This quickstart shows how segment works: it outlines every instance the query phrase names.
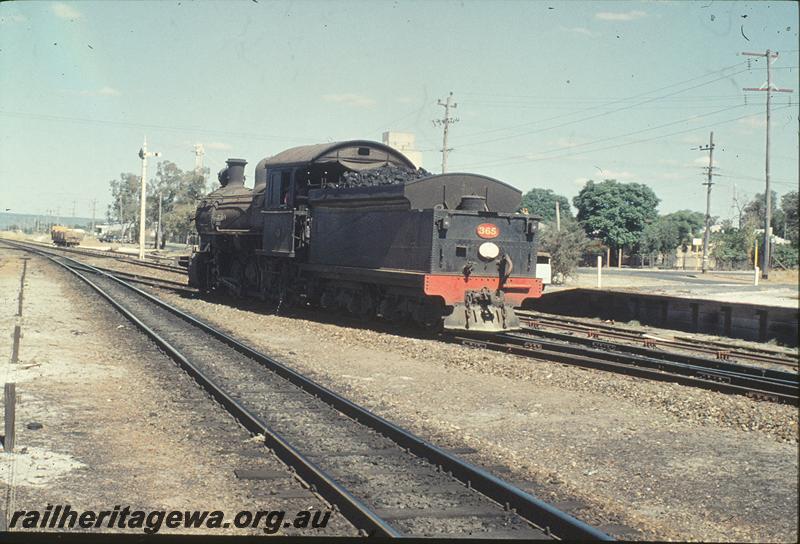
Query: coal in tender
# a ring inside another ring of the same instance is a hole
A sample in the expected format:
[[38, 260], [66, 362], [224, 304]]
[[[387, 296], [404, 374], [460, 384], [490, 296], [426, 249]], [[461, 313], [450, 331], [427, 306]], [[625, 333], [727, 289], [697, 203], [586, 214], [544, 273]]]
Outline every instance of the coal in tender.
[[374, 169], [359, 171], [350, 171], [343, 174], [340, 178], [339, 182], [330, 186], [345, 188], [348, 187], [364, 187], [390, 185], [402, 184], [426, 177], [432, 176], [431, 173], [421, 168], [415, 170], [391, 165], [388, 165]]

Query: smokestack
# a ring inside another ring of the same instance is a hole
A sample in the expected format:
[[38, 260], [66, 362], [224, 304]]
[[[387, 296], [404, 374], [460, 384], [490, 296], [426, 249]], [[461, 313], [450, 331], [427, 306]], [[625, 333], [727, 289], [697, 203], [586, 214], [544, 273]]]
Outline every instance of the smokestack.
[[245, 181], [244, 170], [247, 161], [244, 159], [239, 159], [231, 158], [226, 161], [227, 167], [221, 170], [218, 175], [218, 180], [223, 187], [229, 186], [243, 186]]

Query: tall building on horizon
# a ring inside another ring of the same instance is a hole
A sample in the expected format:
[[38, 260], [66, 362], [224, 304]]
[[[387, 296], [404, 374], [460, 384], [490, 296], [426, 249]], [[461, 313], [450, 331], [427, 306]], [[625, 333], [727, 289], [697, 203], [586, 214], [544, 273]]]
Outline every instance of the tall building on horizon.
[[422, 153], [416, 149], [415, 142], [415, 137], [414, 133], [386, 131], [382, 135], [382, 143], [401, 152], [418, 168], [422, 167]]

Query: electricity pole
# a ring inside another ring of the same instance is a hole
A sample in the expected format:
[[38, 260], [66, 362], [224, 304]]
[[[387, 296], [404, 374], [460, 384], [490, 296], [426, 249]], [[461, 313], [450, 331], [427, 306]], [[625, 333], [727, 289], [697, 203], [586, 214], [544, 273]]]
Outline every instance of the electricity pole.
[[714, 148], [713, 137], [713, 131], [711, 131], [708, 145], [700, 148], [700, 150], [709, 152], [709, 164], [707, 168], [707, 181], [703, 184], [707, 186], [707, 196], [705, 222], [705, 229], [703, 243], [702, 268], [702, 273], [706, 273], [708, 266], [708, 251], [711, 221], [710, 208], [711, 188], [713, 184], [712, 180], [713, 170], [713, 152]]
[[145, 260], [145, 237], [146, 215], [146, 196], [147, 162], [147, 158], [152, 156], [157, 157], [161, 156], [161, 152], [148, 152], [147, 147], [146, 136], [142, 147], [139, 152], [139, 156], [142, 161], [141, 192], [140, 205], [139, 247], [139, 260]]
[[768, 279], [770, 261], [771, 227], [771, 214], [770, 163], [769, 157], [770, 147], [770, 116], [771, 92], [783, 92], [792, 93], [792, 89], [777, 88], [772, 85], [771, 78], [771, 62], [778, 57], [778, 53], [767, 49], [765, 53], [742, 52], [742, 55], [751, 56], [765, 57], [766, 61], [767, 81], [765, 85], [759, 88], [744, 88], [745, 91], [766, 91], [766, 149], [765, 172], [765, 217], [764, 240], [764, 249], [762, 253], [762, 279]]
[[161, 220], [162, 222], [162, 194], [163, 193], [159, 192], [158, 197], [159, 197], [158, 208], [158, 218], [155, 241], [154, 246], [155, 249], [159, 249], [161, 239], [162, 225]]
[[204, 146], [200, 143], [194, 144], [195, 162], [195, 175], [202, 175], [203, 166]]
[[92, 221], [91, 226], [92, 234], [94, 234], [96, 225], [95, 221], [96, 213], [96, 206], [97, 200], [93, 198], [92, 203]]
[[556, 225], [557, 231], [561, 232], [560, 231], [560, 222], [561, 224], [560, 217], [560, 202], [556, 199], [555, 205], [556, 221]]
[[449, 125], [459, 121], [459, 119], [450, 117], [450, 108], [456, 109], [457, 103], [451, 101], [453, 94], [451, 91], [444, 102], [440, 98], [437, 102], [437, 104], [445, 108], [445, 115], [443, 119], [433, 120], [434, 126], [443, 126], [443, 146], [441, 150], [442, 154], [442, 173], [446, 173], [447, 167], [447, 158], [448, 152], [453, 150], [452, 148], [448, 148], [448, 137]]

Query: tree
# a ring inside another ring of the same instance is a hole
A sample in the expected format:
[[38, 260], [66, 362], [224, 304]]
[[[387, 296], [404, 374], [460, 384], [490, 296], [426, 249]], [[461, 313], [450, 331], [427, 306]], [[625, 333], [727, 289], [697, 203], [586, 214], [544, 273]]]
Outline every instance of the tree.
[[[674, 226], [677, 235], [673, 249], [682, 245], [684, 252], [690, 246], [693, 238], [700, 237], [704, 234], [705, 222], [705, 216], [703, 213], [689, 210], [681, 210], [668, 214], [661, 218], [666, 222]], [[710, 222], [713, 226], [715, 218], [712, 217]]]
[[[743, 211], [744, 216], [743, 221], [751, 224], [754, 228], [763, 229], [766, 216], [764, 193], [757, 193], [754, 197], [745, 207]], [[785, 215], [784, 211], [778, 204], [777, 193], [774, 191], [770, 191], [771, 195], [771, 205], [772, 215], [770, 224], [773, 230], [774, 235], [782, 234], [784, 229]]]
[[134, 235], [133, 230], [134, 225], [138, 224], [140, 206], [139, 202], [140, 194], [140, 177], [130, 173], [120, 173], [120, 180], [111, 180], [110, 185], [112, 196], [112, 201], [107, 210], [107, 217], [110, 222], [119, 223], [122, 227], [122, 237], [131, 237]]
[[798, 191], [793, 191], [783, 195], [781, 202], [781, 208], [784, 214], [784, 226], [785, 232], [783, 237], [789, 240], [796, 249], [798, 246]]
[[531, 215], [538, 216], [545, 222], [555, 221], [555, 212], [556, 202], [558, 202], [560, 207], [560, 212], [562, 220], [566, 217], [571, 218], [573, 217], [569, 202], [567, 198], [561, 195], [556, 194], [550, 189], [533, 188], [522, 197], [521, 208], [527, 208]]
[[[157, 225], [159, 201], [161, 201], [161, 210], [162, 232], [165, 239], [184, 241], [187, 235], [193, 232], [193, 222], [198, 201], [208, 192], [206, 187], [207, 169], [200, 173], [182, 171], [176, 164], [170, 161], [158, 162], [154, 178], [148, 181], [147, 188], [148, 196], [146, 213], [148, 225]], [[131, 232], [134, 239], [138, 234], [138, 224], [140, 209], [140, 177], [129, 173], [121, 174], [120, 180], [111, 180], [112, 201], [107, 214], [109, 219], [122, 223], [125, 232]]]
[[545, 223], [546, 228], [541, 230], [541, 236], [540, 241], [542, 249], [551, 254], [551, 270], [553, 281], [557, 283], [565, 280], [573, 274], [588, 243], [588, 239], [579, 223], [571, 217], [563, 217], [561, 223], [561, 231], [557, 230], [554, 222]]
[[711, 254], [716, 261], [717, 267], [719, 269], [740, 267], [748, 263], [751, 257], [751, 249], [756, 236], [753, 226], [748, 223], [738, 229], [733, 227], [730, 221], [724, 221], [719, 232], [713, 234], [712, 239], [713, 243]]
[[677, 224], [668, 220], [663, 216], [657, 220], [647, 225], [642, 232], [639, 244], [639, 249], [642, 254], [650, 254], [657, 253], [664, 258], [675, 250], [678, 246], [680, 242], [680, 236]]
[[589, 236], [601, 239], [608, 247], [616, 249], [634, 245], [640, 238], [642, 232], [647, 224], [657, 219], [656, 207], [659, 201], [652, 189], [642, 184], [634, 183], [621, 184], [614, 180], [605, 180], [598, 184], [590, 179], [572, 202], [578, 210], [577, 218]]

